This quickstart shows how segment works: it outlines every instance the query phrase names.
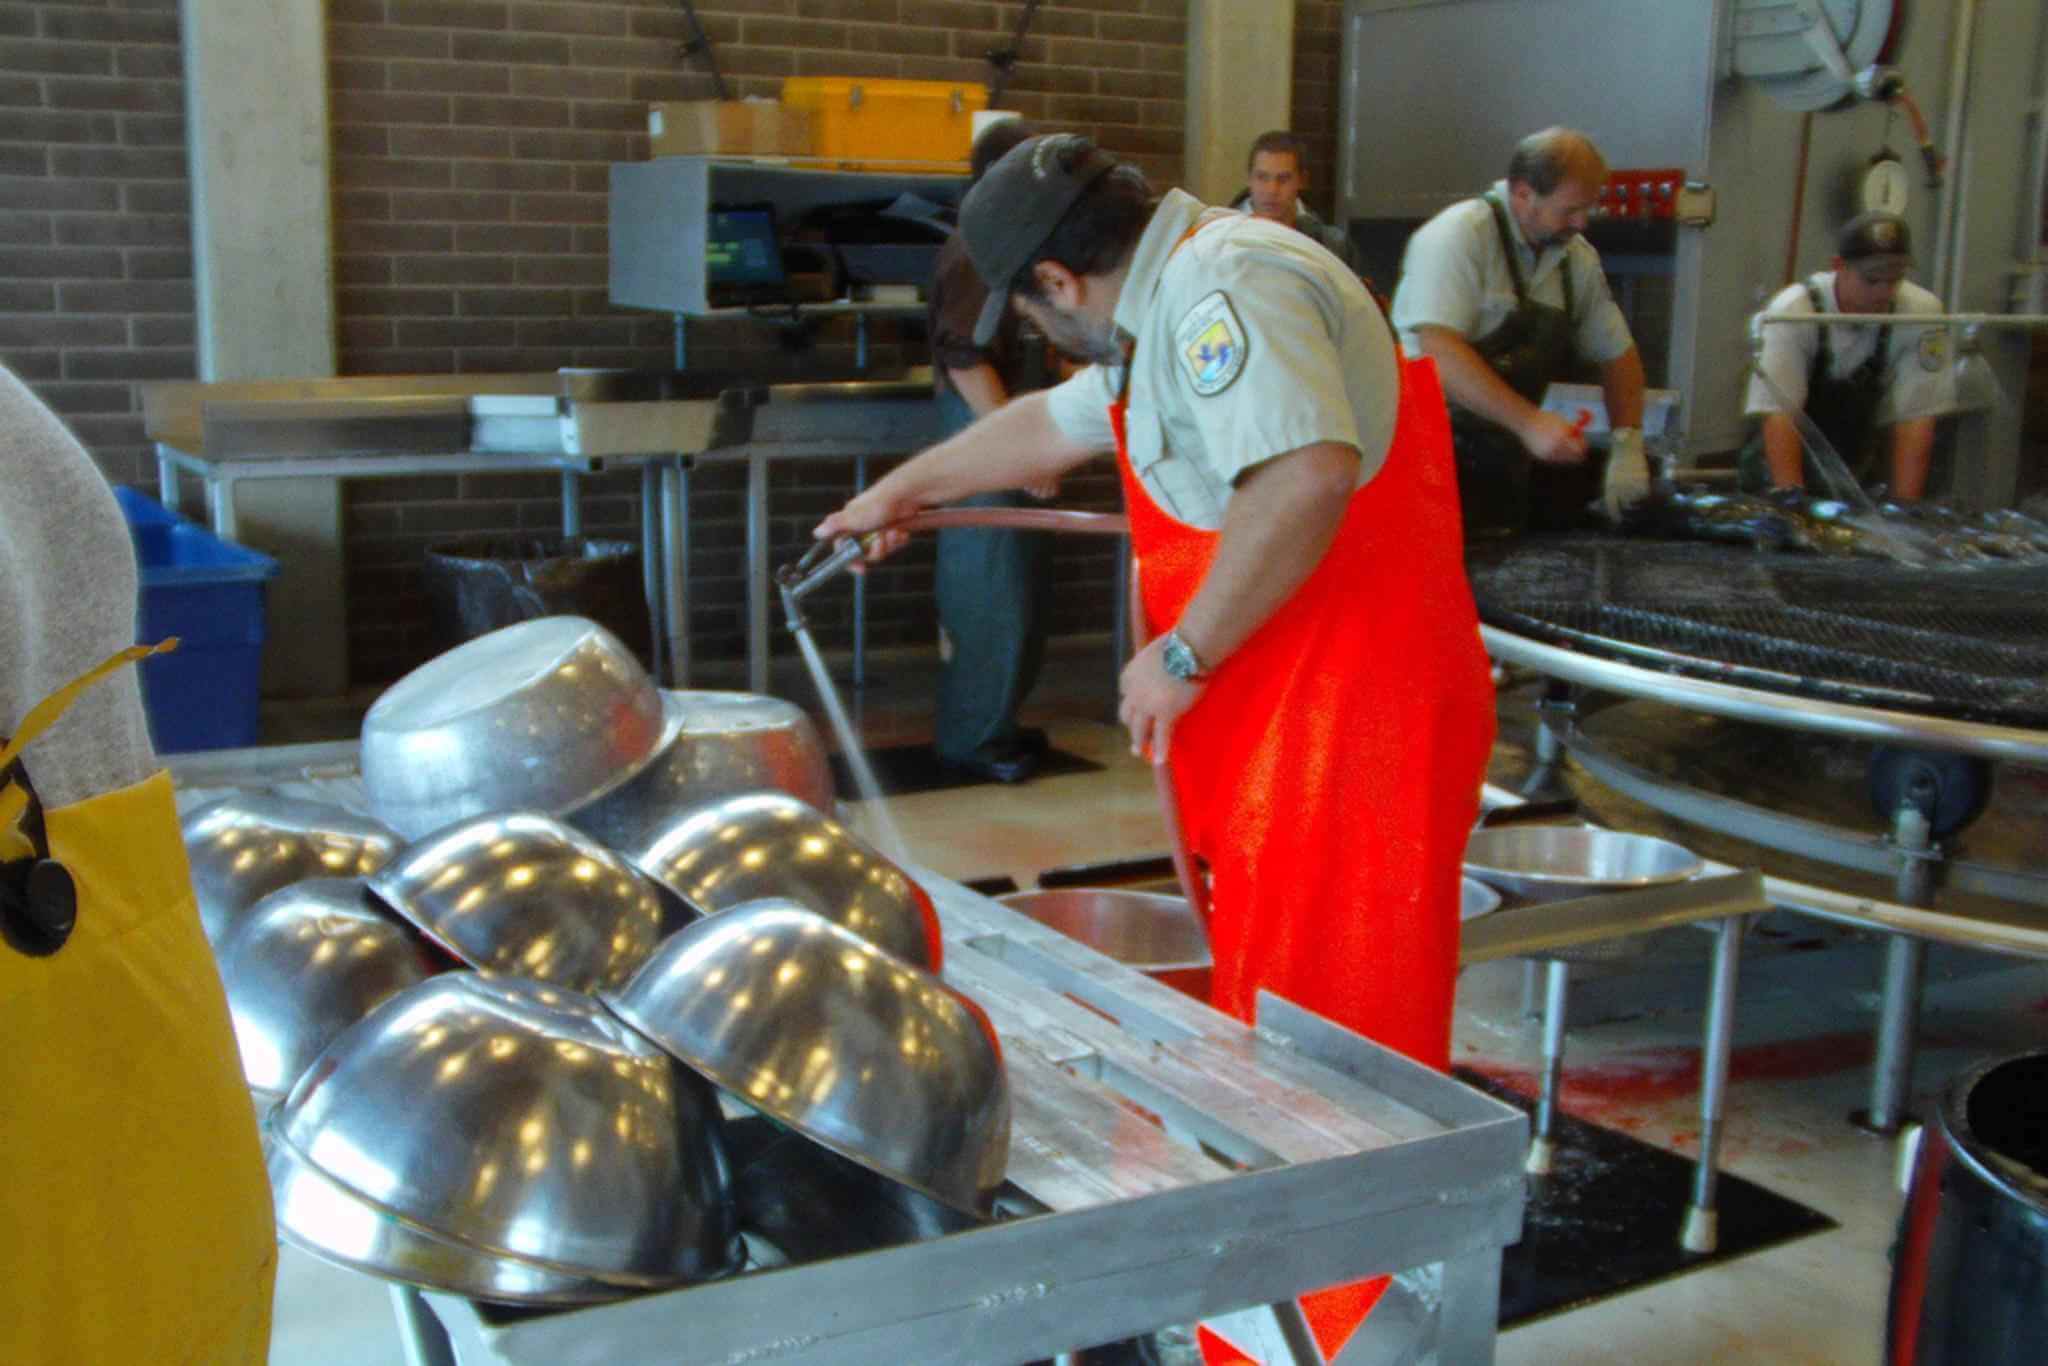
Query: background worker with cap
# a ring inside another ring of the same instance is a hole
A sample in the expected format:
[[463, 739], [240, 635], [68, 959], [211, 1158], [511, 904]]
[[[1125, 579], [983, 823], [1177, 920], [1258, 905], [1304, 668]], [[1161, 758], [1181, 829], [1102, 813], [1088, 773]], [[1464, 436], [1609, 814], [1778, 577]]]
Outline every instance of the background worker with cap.
[[12, 373], [0, 370], [0, 577], [0, 1035], [0, 1151], [7, 1165], [0, 1187], [0, 1356], [11, 1363], [262, 1363], [267, 1353], [276, 1250], [268, 1183], [222, 987], [200, 926], [169, 778], [154, 758], [132, 663], [139, 578], [128, 532], [111, 492], [83, 449]]
[[[1448, 1066], [1458, 930], [1459, 865], [1493, 736], [1492, 687], [1463, 566], [1446, 411], [1431, 361], [1402, 359], [1382, 315], [1358, 278], [1301, 233], [1170, 190], [1154, 207], [1142, 176], [1079, 137], [1058, 134], [1024, 142], [989, 170], [962, 203], [960, 233], [992, 296], [976, 336], [989, 336], [1012, 303], [1061, 349], [1097, 362], [1056, 388], [1009, 402], [961, 434], [912, 458], [819, 525], [820, 538], [863, 533], [971, 492], [1056, 477], [1100, 451], [1117, 451], [1148, 643], [1122, 672], [1120, 713], [1137, 749], [1168, 765], [1182, 835], [1209, 878], [1214, 1005], [1249, 1021], [1265, 988], [1441, 1070]], [[1331, 1333], [1346, 1336], [1378, 1292], [1348, 1287], [1332, 1305]], [[879, 538], [876, 554], [901, 544], [899, 532]]]
[[1328, 249], [1356, 273], [1360, 264], [1348, 236], [1340, 227], [1324, 222], [1300, 201], [1301, 193], [1308, 188], [1305, 143], [1287, 130], [1274, 130], [1261, 134], [1251, 145], [1247, 161], [1247, 186], [1232, 202], [1232, 207], [1245, 208], [1254, 215], [1295, 229]]
[[[1926, 491], [1937, 416], [1955, 409], [1956, 385], [1946, 327], [1881, 323], [1763, 326], [1758, 368], [1768, 380], [1751, 375], [1745, 412], [1762, 420], [1740, 461], [1743, 486], [1753, 491], [1769, 487], [1804, 488], [1815, 475], [1798, 430], [1782, 405], [1795, 405], [1818, 427], [1860, 483], [1869, 484], [1879, 472], [1879, 428], [1890, 424], [1889, 481], [1892, 498], [1915, 501]], [[1769, 314], [1854, 313], [1936, 314], [1942, 311], [1938, 297], [1904, 278], [1912, 264], [1910, 231], [1903, 218], [1874, 210], [1851, 219], [1840, 231], [1832, 268], [1785, 287], [1765, 307]]]
[[[1594, 500], [1610, 520], [1648, 491], [1649, 477], [1640, 428], [1645, 385], [1642, 362], [1622, 314], [1610, 294], [1598, 252], [1581, 235], [1609, 174], [1603, 157], [1584, 134], [1554, 126], [1523, 139], [1511, 157], [1506, 177], [1481, 196], [1444, 209], [1415, 232], [1406, 248], [1391, 315], [1409, 349], [1436, 359], [1452, 409], [1461, 496], [1468, 535], [1564, 530], [1579, 525]], [[1592, 460], [1581, 428], [1541, 406], [1548, 385], [1595, 377], [1602, 386], [1611, 436], [1606, 461]]]

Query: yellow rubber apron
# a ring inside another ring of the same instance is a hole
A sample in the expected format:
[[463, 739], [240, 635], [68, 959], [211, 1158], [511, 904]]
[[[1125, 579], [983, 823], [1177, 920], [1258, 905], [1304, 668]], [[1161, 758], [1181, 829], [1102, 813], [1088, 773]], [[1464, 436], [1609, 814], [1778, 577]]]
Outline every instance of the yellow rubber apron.
[[42, 810], [20, 754], [87, 686], [151, 651], [139, 646], [116, 656], [36, 706], [0, 752], [0, 860], [6, 921], [0, 962], [0, 1361], [88, 1366], [99, 1363], [257, 1363], [266, 1359], [276, 1258], [274, 1227], [254, 1112], [242, 1079], [222, 987], [200, 927], [168, 773], [64, 807]]

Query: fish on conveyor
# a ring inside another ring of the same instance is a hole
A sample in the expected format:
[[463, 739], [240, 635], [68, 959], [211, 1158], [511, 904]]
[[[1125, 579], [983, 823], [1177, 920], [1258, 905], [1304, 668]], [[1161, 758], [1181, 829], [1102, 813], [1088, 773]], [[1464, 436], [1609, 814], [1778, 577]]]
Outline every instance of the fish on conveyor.
[[1682, 488], [1659, 480], [1649, 497], [1636, 504], [1624, 517], [1621, 528], [1626, 534], [1666, 539], [1696, 540], [1810, 552], [1821, 550], [1817, 526], [1795, 510], [1755, 495]]
[[1903, 504], [1888, 500], [1878, 506], [1884, 517], [1918, 525], [1928, 531], [1939, 554], [1959, 562], [1980, 562], [1987, 559], [2034, 559], [2041, 553], [2028, 537], [1988, 521], [1983, 515], [1967, 513], [1941, 502], [1913, 502]]

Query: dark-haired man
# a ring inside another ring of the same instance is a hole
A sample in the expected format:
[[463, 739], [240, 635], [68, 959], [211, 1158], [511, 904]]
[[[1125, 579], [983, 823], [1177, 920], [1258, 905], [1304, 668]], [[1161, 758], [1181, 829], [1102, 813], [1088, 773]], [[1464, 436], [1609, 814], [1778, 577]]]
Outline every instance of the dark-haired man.
[[[1593, 500], [1611, 520], [1649, 489], [1640, 428], [1645, 385], [1643, 366], [1625, 321], [1611, 297], [1597, 251], [1581, 236], [1608, 176], [1606, 163], [1589, 139], [1570, 129], [1550, 128], [1524, 138], [1512, 155], [1506, 176], [1482, 196], [1447, 207], [1417, 230], [1408, 243], [1391, 314], [1408, 347], [1436, 360], [1452, 410], [1461, 496], [1468, 535], [1566, 530], [1580, 523]], [[1602, 386], [1611, 435], [1606, 462], [1589, 459], [1589, 446], [1578, 425], [1540, 406], [1547, 386], [1594, 377]]]
[[1259, 988], [1271, 989], [1440, 1069], [1448, 1060], [1460, 861], [1493, 731], [1491, 687], [1462, 566], [1447, 425], [1432, 363], [1402, 362], [1378, 308], [1357, 278], [1299, 233], [1171, 191], [1155, 207], [1141, 176], [1078, 136], [1040, 136], [1008, 153], [966, 197], [960, 231], [992, 297], [977, 335], [990, 336], [1012, 302], [1061, 348], [1097, 362], [1057, 388], [1011, 401], [964, 432], [905, 463], [818, 527], [820, 537], [874, 531], [917, 509], [983, 489], [1051, 479], [1107, 448], [1118, 452], [1151, 641], [1123, 671], [1121, 712], [1136, 748], [1170, 764], [1184, 833], [1211, 879], [1215, 1004], [1250, 1019]]
[[[1810, 463], [1785, 402], [1795, 406], [1818, 427], [1860, 483], [1877, 477], [1880, 447], [1888, 447], [1889, 492], [1896, 499], [1917, 500], [1925, 492], [1937, 417], [1955, 408], [1956, 384], [1945, 327], [1908, 325], [1911, 315], [1940, 313], [1940, 299], [1905, 278], [1913, 263], [1909, 227], [1898, 215], [1875, 211], [1852, 218], [1840, 231], [1832, 269], [1786, 287], [1767, 304], [1767, 313], [1898, 313], [1902, 323], [1765, 326], [1758, 366], [1769, 381], [1752, 376], [1745, 408], [1760, 424], [1740, 463], [1743, 485], [1749, 489], [1807, 487]], [[1878, 440], [1877, 432], [1889, 425], [1889, 443]]]
[[[1103, 450], [1117, 451], [1149, 643], [1123, 670], [1120, 711], [1136, 749], [1168, 763], [1182, 835], [1209, 878], [1213, 1004], [1249, 1021], [1265, 988], [1440, 1070], [1448, 1066], [1458, 933], [1459, 866], [1493, 734], [1492, 689], [1464, 571], [1446, 413], [1432, 362], [1401, 359], [1384, 318], [1359, 278], [1298, 232], [1170, 190], [1155, 206], [1141, 175], [1077, 136], [1036, 137], [993, 166], [962, 204], [961, 235], [992, 296], [976, 335], [990, 335], [1014, 305], [1062, 349], [1096, 362], [1057, 388], [1013, 400], [957, 436], [908, 461], [817, 527], [821, 538], [874, 531], [934, 502], [1057, 476]], [[1342, 1342], [1379, 1294], [1369, 1284], [1320, 1292], [1306, 1303], [1312, 1324]], [[875, 553], [900, 545], [901, 533], [883, 534]]]
[[1274, 130], [1261, 134], [1253, 143], [1247, 157], [1247, 186], [1232, 203], [1232, 207], [1246, 208], [1254, 215], [1293, 228], [1324, 246], [1356, 272], [1360, 263], [1346, 233], [1339, 227], [1323, 222], [1299, 198], [1308, 187], [1306, 147], [1302, 139], [1285, 130]]

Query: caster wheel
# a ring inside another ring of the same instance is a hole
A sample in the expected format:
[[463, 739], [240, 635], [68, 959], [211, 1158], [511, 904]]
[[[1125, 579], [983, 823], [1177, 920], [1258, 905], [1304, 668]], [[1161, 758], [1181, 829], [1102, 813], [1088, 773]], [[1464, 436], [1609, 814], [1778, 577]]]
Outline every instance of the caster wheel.
[[1974, 821], [1988, 804], [1992, 787], [1991, 764], [1981, 758], [1879, 745], [1872, 755], [1868, 775], [1868, 795], [1880, 819], [1890, 822], [1902, 803], [1912, 802], [1928, 820], [1933, 838], [1944, 839]]

